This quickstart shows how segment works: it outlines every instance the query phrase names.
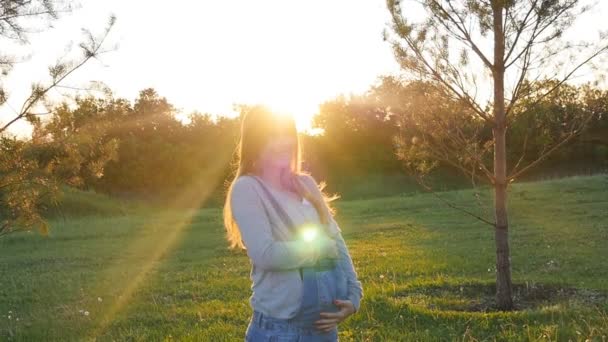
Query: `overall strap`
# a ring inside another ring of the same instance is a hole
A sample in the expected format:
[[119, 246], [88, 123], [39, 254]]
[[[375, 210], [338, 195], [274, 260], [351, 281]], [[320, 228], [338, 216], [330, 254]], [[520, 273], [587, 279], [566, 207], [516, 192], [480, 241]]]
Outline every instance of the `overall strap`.
[[[295, 234], [296, 232], [296, 227], [294, 223], [286, 212], [269, 190], [262, 180], [261, 181], [257, 175], [251, 175], [261, 186], [269, 200], [275, 209], [279, 216], [283, 222], [288, 228], [291, 231]], [[302, 268], [299, 268], [300, 277], [303, 279], [303, 272]]]
[[262, 180], [261, 181], [257, 175], [251, 175], [261, 186], [272, 205], [282, 221], [288, 228], [288, 229], [294, 233], [296, 233], [296, 228], [294, 223], [284, 209], [278, 202], [274, 196], [267, 187]]

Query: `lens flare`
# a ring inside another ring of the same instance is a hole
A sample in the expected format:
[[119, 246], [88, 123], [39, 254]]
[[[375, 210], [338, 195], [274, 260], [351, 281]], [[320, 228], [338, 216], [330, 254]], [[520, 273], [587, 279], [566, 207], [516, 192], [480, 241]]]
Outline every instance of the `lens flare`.
[[307, 227], [302, 230], [302, 238], [303, 240], [308, 242], [312, 241], [317, 237], [318, 233], [318, 229], [315, 227]]

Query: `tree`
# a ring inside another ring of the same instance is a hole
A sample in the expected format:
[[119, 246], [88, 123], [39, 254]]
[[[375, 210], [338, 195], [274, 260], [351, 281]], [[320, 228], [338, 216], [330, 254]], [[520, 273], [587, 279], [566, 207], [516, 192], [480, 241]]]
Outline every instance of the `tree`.
[[309, 159], [313, 155], [320, 155], [319, 159], [324, 161], [328, 169], [343, 180], [353, 176], [397, 170], [399, 166], [394, 157], [391, 137], [396, 131], [393, 119], [382, 104], [378, 102], [373, 88], [364, 94], [346, 96], [342, 95], [321, 104], [318, 113], [313, 119], [313, 127], [323, 129], [324, 134], [306, 139], [315, 151], [307, 153]]
[[[400, 0], [386, 0], [391, 17], [391, 31], [387, 30], [385, 37], [393, 46], [396, 58], [404, 70], [417, 79], [429, 82], [441, 96], [466, 108], [459, 119], [437, 117], [431, 131], [421, 131], [417, 139], [402, 135], [395, 140], [400, 157], [415, 156], [419, 165], [427, 165], [439, 156], [456, 166], [471, 179], [488, 181], [494, 187], [494, 218], [490, 220], [477, 217], [494, 227], [496, 248], [496, 302], [498, 309], [513, 310], [511, 270], [508, 236], [507, 193], [509, 184], [582, 132], [590, 117], [564, 123], [557, 137], [547, 142], [543, 152], [525, 165], [518, 163], [511, 170], [507, 170], [507, 130], [512, 119], [525, 110], [521, 104], [527, 99], [536, 99], [526, 105], [533, 105], [558, 89], [585, 66], [598, 73], [597, 64], [608, 50], [605, 34], [596, 42], [573, 42], [563, 37], [576, 18], [591, 8], [576, 0], [483, 0], [479, 1], [425, 0], [409, 2], [419, 4], [420, 8], [407, 8], [414, 14], [419, 9], [424, 13], [423, 20], [416, 22], [405, 17]], [[542, 79], [557, 79], [554, 85], [548, 89], [529, 86]], [[480, 85], [492, 83], [493, 93], [485, 98], [478, 93]], [[492, 137], [488, 142], [483, 140], [484, 127], [491, 129]]]
[[71, 186], [83, 189], [89, 189], [92, 183], [103, 176], [105, 167], [108, 162], [117, 158], [118, 139], [109, 136], [109, 132], [116, 120], [112, 116], [113, 112], [109, 109], [116, 107], [116, 101], [109, 99], [97, 99], [91, 96], [83, 98], [75, 98], [77, 107], [73, 109], [65, 102], [53, 109], [51, 118], [43, 125], [35, 125], [31, 141], [33, 148], [40, 152], [38, 160], [41, 166], [53, 161], [55, 165], [53, 173], [59, 180]]
[[[45, 197], [56, 198], [59, 192], [59, 185], [65, 180], [57, 177], [58, 160], [50, 154], [44, 155], [50, 150], [36, 144], [43, 138], [23, 141], [8, 137], [8, 128], [16, 122], [23, 119], [38, 127], [42, 124], [40, 116], [48, 114], [49, 100], [48, 95], [51, 90], [59, 87], [72, 74], [90, 60], [98, 57], [103, 53], [102, 46], [115, 22], [115, 17], [111, 15], [104, 31], [100, 36], [94, 36], [89, 30], [83, 30], [85, 38], [78, 46], [81, 53], [80, 57], [70, 60], [59, 60], [49, 67], [49, 80], [32, 84], [30, 93], [19, 110], [15, 110], [12, 117], [0, 124], [0, 155], [0, 236], [18, 231], [30, 230], [37, 225], [44, 234], [48, 231], [48, 226], [40, 214], [40, 206]], [[72, 11], [71, 4], [52, 0], [8, 0], [0, 2], [0, 41], [4, 44], [3, 52], [10, 51], [10, 44], [16, 42], [27, 45], [29, 35], [36, 30], [42, 30], [36, 27], [42, 24], [50, 24], [59, 17], [59, 13]], [[7, 76], [15, 63], [24, 59], [17, 56], [2, 54], [0, 58], [0, 85]], [[9, 92], [0, 86], [0, 107], [5, 107]], [[73, 153], [69, 156], [76, 157], [80, 153]], [[72, 177], [74, 172], [65, 172]], [[81, 166], [72, 164], [76, 169]], [[78, 162], [78, 157], [72, 161]]]

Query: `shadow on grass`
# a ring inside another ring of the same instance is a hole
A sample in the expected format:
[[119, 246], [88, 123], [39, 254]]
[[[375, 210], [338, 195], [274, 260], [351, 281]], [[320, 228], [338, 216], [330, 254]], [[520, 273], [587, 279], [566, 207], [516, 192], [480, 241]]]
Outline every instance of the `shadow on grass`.
[[[494, 283], [468, 283], [466, 284], [418, 284], [395, 292], [394, 297], [405, 299], [409, 304], [433, 310], [443, 310], [469, 312], [490, 312], [501, 311], [496, 307], [495, 296], [496, 287]], [[564, 304], [578, 304], [588, 306], [606, 306], [608, 302], [608, 293], [597, 290], [568, 287], [557, 284], [525, 283], [513, 284], [514, 311], [525, 310], [534, 310], [544, 308], [551, 305]]]
[[605, 340], [608, 335], [608, 307], [606, 294], [595, 291], [545, 284], [514, 284], [514, 296], [517, 309], [512, 311], [496, 311], [494, 304], [494, 285], [490, 283], [475, 282], [459, 285], [426, 283], [396, 289], [394, 293], [367, 296], [362, 314], [353, 316], [346, 325], [347, 333], [365, 337], [371, 340], [417, 340], [441, 341], [448, 340], [476, 341], [487, 340], [524, 341], [549, 340]]

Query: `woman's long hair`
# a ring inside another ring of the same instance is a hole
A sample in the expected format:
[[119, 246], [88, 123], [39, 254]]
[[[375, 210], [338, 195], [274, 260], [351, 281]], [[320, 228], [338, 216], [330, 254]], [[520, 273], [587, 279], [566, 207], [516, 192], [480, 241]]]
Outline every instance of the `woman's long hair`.
[[330, 206], [329, 202], [340, 196], [329, 197], [322, 191], [326, 183], [320, 183], [321, 198], [312, 193], [301, 181], [299, 175], [308, 175], [308, 173], [301, 170], [301, 144], [297, 131], [295, 121], [292, 116], [276, 114], [266, 107], [262, 106], [256, 106], [249, 109], [242, 118], [240, 140], [236, 150], [236, 170], [235, 175], [226, 192], [226, 197], [223, 212], [224, 225], [227, 232], [227, 238], [230, 244], [230, 248], [240, 247], [242, 249], [246, 249], [241, 239], [241, 234], [233, 217], [230, 203], [234, 182], [242, 175], [251, 174], [260, 175], [256, 162], [266, 144], [274, 138], [287, 135], [294, 139], [295, 144], [290, 165], [291, 172], [295, 175], [293, 184], [297, 193], [308, 200], [316, 209], [323, 224], [329, 223], [331, 215], [335, 213], [335, 209]]

